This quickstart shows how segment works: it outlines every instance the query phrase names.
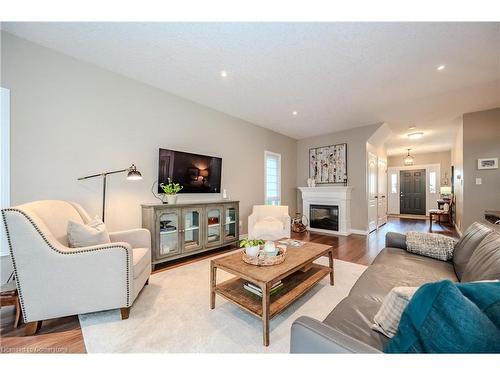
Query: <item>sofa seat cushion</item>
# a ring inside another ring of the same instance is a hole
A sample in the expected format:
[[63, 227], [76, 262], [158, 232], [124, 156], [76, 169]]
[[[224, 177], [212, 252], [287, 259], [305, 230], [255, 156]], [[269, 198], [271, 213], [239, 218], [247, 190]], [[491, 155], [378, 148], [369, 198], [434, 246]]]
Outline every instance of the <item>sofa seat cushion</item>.
[[433, 270], [422, 267], [420, 270], [417, 265], [413, 269], [409, 268], [389, 266], [384, 264], [374, 264], [367, 269], [361, 276], [350, 291], [349, 295], [362, 296], [377, 302], [381, 304], [386, 295], [395, 287], [399, 286], [418, 287], [426, 283], [446, 279], [456, 281], [455, 273], [437, 272], [433, 272]]
[[151, 253], [149, 248], [133, 248], [133, 275], [134, 279], [138, 278], [144, 271], [148, 267], [150, 267], [151, 259]]
[[341, 332], [356, 339], [381, 351], [382, 351], [389, 339], [380, 333], [373, 330], [372, 328], [374, 317], [380, 309], [381, 302], [362, 296], [350, 295], [340, 302], [329, 315], [325, 318], [324, 323]]
[[394, 248], [384, 248], [378, 255], [373, 262], [373, 264], [380, 264], [414, 271], [417, 273], [423, 273], [423, 276], [428, 277], [430, 281], [435, 281], [441, 279], [449, 279], [457, 282], [457, 277], [452, 263], [410, 253], [405, 250]]

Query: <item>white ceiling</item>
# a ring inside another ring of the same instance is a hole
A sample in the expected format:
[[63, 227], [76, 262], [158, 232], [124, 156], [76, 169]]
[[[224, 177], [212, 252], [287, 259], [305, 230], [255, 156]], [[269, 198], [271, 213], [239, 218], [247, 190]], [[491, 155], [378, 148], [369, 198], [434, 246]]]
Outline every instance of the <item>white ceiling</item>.
[[[419, 152], [449, 149], [454, 138], [457, 120], [462, 113], [500, 106], [500, 23], [2, 23], [3, 29], [18, 36], [157, 87], [237, 117], [298, 139], [383, 121], [387, 122], [396, 134], [389, 144], [389, 154], [403, 153], [405, 148], [412, 146]], [[406, 132], [411, 123], [427, 133], [420, 143], [408, 142]], [[441, 64], [446, 64], [446, 69], [439, 72], [435, 69]], [[221, 69], [228, 72], [226, 79], [220, 76]], [[298, 116], [292, 116], [292, 111], [298, 111]]]

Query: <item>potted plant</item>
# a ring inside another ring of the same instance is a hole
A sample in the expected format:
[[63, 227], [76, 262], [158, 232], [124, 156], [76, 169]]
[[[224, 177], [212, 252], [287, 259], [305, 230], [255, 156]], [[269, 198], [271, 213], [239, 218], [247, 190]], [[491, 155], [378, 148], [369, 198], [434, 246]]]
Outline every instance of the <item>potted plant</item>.
[[177, 199], [177, 195], [176, 195], [179, 191], [183, 189], [183, 188], [184, 187], [177, 183], [173, 183], [169, 177], [168, 179], [168, 184], [160, 183], [160, 186], [164, 192], [165, 197], [166, 196], [168, 205], [169, 204], [175, 204]]
[[252, 256], [253, 257], [258, 255], [260, 247], [261, 244], [262, 246], [265, 242], [262, 240], [253, 240], [245, 239], [240, 242], [240, 246], [245, 248], [245, 252], [248, 256]]

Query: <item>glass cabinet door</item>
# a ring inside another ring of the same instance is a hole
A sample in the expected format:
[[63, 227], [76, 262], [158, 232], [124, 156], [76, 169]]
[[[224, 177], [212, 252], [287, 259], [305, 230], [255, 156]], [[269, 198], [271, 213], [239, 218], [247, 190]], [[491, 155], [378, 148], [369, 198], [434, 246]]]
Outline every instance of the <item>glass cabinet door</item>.
[[202, 208], [185, 208], [182, 210], [183, 214], [183, 252], [189, 252], [201, 249], [202, 247], [202, 231], [201, 224]]
[[222, 206], [207, 206], [206, 211], [207, 228], [206, 243], [207, 248], [208, 247], [222, 244], [222, 218], [223, 210]]
[[158, 247], [159, 257], [165, 257], [170, 255], [180, 253], [179, 240], [179, 215], [177, 211], [172, 211], [170, 212], [164, 212], [160, 213], [159, 218], [159, 245]]
[[238, 217], [237, 212], [237, 206], [225, 206], [224, 211], [224, 242], [230, 242], [234, 241], [238, 239], [238, 228], [239, 224], [237, 218]]

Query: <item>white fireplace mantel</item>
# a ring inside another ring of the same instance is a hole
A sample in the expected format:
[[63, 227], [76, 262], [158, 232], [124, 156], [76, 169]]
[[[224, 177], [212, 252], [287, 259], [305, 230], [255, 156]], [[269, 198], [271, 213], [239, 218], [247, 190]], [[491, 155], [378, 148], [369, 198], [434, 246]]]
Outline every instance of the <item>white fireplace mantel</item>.
[[310, 220], [310, 205], [335, 205], [339, 207], [339, 230], [337, 231], [315, 228], [311, 228], [308, 226], [307, 230], [324, 233], [344, 235], [347, 236], [351, 234], [351, 224], [350, 205], [352, 186], [320, 186], [316, 187], [297, 187], [301, 191], [303, 206], [303, 215], [305, 215], [309, 223]]

